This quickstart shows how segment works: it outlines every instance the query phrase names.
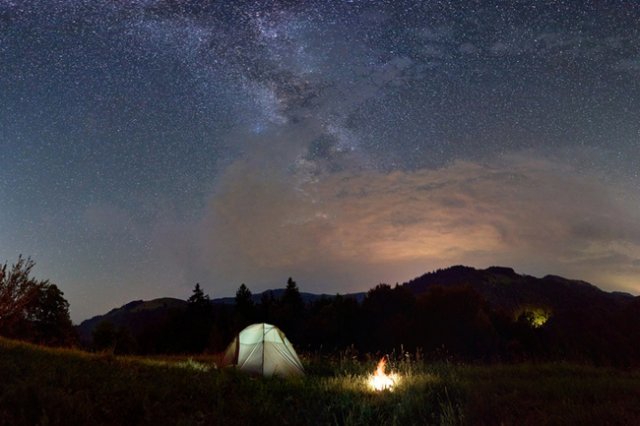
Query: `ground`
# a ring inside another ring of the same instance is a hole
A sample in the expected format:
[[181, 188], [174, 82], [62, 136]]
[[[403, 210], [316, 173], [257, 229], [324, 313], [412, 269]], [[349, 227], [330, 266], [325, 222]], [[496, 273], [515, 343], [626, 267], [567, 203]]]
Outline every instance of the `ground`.
[[458, 365], [449, 363], [427, 363], [409, 358], [391, 364], [403, 379], [393, 391], [374, 392], [367, 385], [367, 376], [373, 372], [377, 360], [356, 361], [340, 353], [330, 357], [302, 357], [308, 373], [304, 378], [288, 379], [251, 377], [230, 369], [216, 369], [217, 356], [187, 357], [118, 357], [108, 354], [90, 354], [79, 350], [50, 349], [0, 338], [0, 425], [160, 424], [183, 425], [212, 424], [344, 424], [348, 425], [399, 424], [640, 424], [640, 372], [561, 363], [531, 364]]

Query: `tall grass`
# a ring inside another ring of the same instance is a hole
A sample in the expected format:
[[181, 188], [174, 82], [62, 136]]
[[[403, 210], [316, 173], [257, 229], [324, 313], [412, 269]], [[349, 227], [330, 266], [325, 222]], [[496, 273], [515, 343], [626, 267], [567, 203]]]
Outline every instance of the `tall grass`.
[[121, 357], [61, 349], [51, 349], [0, 339], [0, 425], [60, 425], [147, 424], [162, 425], [323, 424], [351, 425], [470, 424], [640, 424], [640, 373], [565, 364], [469, 366], [446, 363], [427, 364], [415, 357], [390, 356], [391, 367], [403, 377], [393, 391], [374, 392], [367, 386], [367, 376], [372, 373], [378, 359], [373, 357], [360, 361], [345, 353], [330, 357], [304, 357], [307, 376], [294, 379], [252, 377], [233, 370], [217, 368], [215, 356], [191, 357]]

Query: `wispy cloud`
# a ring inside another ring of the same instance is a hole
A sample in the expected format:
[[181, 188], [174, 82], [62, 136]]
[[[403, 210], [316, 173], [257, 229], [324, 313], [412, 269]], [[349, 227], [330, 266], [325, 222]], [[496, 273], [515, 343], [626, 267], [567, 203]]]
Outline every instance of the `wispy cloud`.
[[198, 267], [227, 294], [242, 281], [258, 286], [272, 285], [290, 274], [298, 275], [303, 282], [318, 289], [345, 289], [370, 285], [380, 280], [400, 281], [434, 268], [459, 263], [483, 266], [494, 264], [510, 265], [525, 273], [557, 273], [593, 281], [609, 288], [633, 288], [632, 278], [640, 272], [640, 213], [637, 196], [622, 185], [603, 184], [598, 177], [579, 173], [566, 163], [523, 154], [507, 156], [491, 164], [460, 161], [439, 169], [384, 173], [372, 170], [326, 174], [321, 179], [298, 186], [290, 185], [294, 175], [288, 170], [266, 172], [240, 160], [227, 170], [211, 198], [202, 219], [192, 229], [188, 239], [195, 243], [190, 251], [197, 259]]

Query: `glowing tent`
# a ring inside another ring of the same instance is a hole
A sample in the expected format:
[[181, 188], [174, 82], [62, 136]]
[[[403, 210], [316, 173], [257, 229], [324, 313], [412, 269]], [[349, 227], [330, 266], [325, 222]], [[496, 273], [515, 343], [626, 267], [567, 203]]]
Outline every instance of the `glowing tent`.
[[305, 374], [302, 365], [293, 347], [282, 331], [274, 325], [263, 323], [249, 325], [239, 333], [226, 350], [223, 360], [223, 365], [234, 365], [241, 370], [265, 376], [279, 375], [285, 377]]

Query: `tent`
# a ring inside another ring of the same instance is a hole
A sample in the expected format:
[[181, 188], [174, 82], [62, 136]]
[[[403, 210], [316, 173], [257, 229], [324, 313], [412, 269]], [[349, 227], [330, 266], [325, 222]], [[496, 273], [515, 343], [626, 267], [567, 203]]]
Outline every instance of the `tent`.
[[223, 360], [223, 365], [236, 365], [240, 370], [265, 376], [279, 375], [285, 376], [303, 375], [304, 371], [301, 363], [293, 347], [282, 331], [272, 324], [259, 323], [250, 325], [241, 331], [235, 338], [226, 350]]

